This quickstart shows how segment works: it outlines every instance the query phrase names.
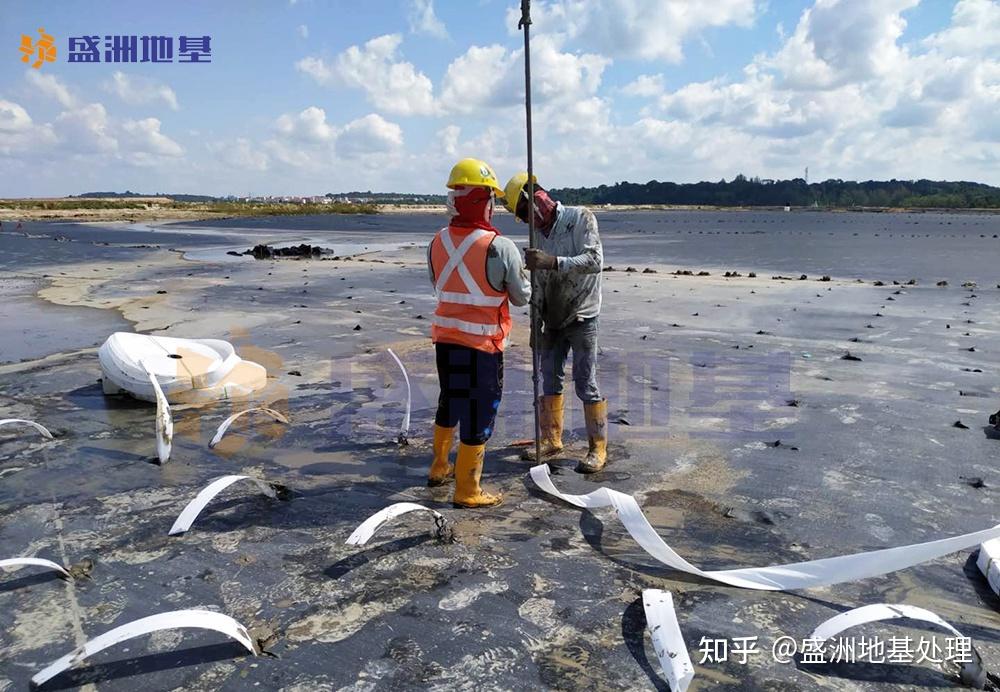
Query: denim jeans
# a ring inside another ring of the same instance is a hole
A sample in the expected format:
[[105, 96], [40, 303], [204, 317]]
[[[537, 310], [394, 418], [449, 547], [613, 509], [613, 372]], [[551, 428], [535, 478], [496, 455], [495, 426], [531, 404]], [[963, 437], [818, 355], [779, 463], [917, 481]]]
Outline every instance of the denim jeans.
[[502, 396], [503, 382], [503, 352], [492, 354], [460, 345], [447, 343], [436, 343], [436, 363], [439, 377], [440, 393], [435, 421], [437, 425], [450, 428], [458, 425], [460, 442], [469, 445], [485, 444], [491, 437]]
[[576, 394], [584, 403], [594, 403], [602, 400], [597, 380], [596, 358], [597, 354], [598, 318], [595, 317], [575, 322], [562, 329], [555, 330], [545, 329], [541, 335], [541, 367], [543, 383], [543, 394], [554, 395], [563, 393], [564, 368], [570, 349], [573, 355], [572, 372]]

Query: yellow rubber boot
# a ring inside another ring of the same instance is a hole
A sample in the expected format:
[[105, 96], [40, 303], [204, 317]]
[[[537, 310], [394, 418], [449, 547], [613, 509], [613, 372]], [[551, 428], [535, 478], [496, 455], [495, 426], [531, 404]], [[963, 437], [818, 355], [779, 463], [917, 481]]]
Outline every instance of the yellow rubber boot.
[[585, 459], [578, 463], [576, 471], [580, 473], [595, 473], [604, 468], [607, 460], [607, 399], [584, 405], [585, 418], [589, 444], [589, 450]]
[[456, 485], [453, 500], [454, 506], [467, 508], [488, 507], [499, 505], [504, 497], [499, 493], [493, 494], [485, 492], [480, 486], [480, 480], [483, 467], [485, 451], [485, 445], [467, 445], [460, 442], [457, 459], [455, 475]]
[[430, 470], [427, 484], [431, 487], [439, 486], [448, 482], [454, 475], [454, 468], [449, 462], [449, 455], [452, 449], [455, 427], [448, 428], [435, 424], [433, 448], [434, 456]]
[[[539, 401], [539, 416], [542, 458], [553, 456], [563, 450], [562, 440], [564, 408], [564, 399], [562, 394], [542, 396]], [[523, 452], [521, 458], [525, 460], [536, 460], [535, 447], [531, 446]]]

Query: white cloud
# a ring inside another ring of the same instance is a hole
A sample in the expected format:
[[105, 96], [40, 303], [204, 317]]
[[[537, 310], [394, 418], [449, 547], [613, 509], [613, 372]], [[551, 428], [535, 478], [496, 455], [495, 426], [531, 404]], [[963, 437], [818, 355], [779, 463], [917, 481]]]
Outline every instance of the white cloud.
[[99, 171], [101, 165], [115, 166], [122, 163], [146, 166], [163, 164], [168, 161], [178, 161], [184, 154], [183, 147], [161, 131], [161, 122], [158, 118], [130, 119], [123, 120], [112, 117], [102, 102], [81, 103], [52, 75], [35, 75], [29, 72], [25, 79], [36, 89], [60, 102], [65, 108], [51, 123], [35, 124], [22, 106], [8, 101], [0, 101], [0, 154], [34, 156], [43, 155], [61, 161], [71, 158], [85, 157], [94, 165], [88, 170]]
[[237, 138], [231, 141], [210, 143], [207, 147], [213, 157], [229, 167], [238, 171], [249, 171], [262, 172], [269, 169], [269, 156], [247, 138]]
[[[449, 65], [442, 83], [441, 109], [451, 112], [470, 112], [499, 107], [522, 106], [524, 96], [523, 49], [509, 51], [500, 45], [473, 46]], [[603, 72], [611, 60], [593, 53], [574, 54], [560, 51], [556, 41], [541, 35], [532, 43], [532, 101], [541, 105], [548, 102], [581, 99], [594, 95], [600, 86]]]
[[436, 134], [436, 139], [438, 147], [447, 157], [458, 158], [458, 146], [461, 129], [458, 125], [450, 124], [439, 130]]
[[26, 79], [34, 88], [43, 94], [55, 99], [62, 106], [68, 108], [72, 107], [76, 104], [76, 100], [72, 95], [69, 90], [54, 74], [44, 73], [38, 70], [28, 69], [25, 74]]
[[646, 97], [652, 97], [663, 93], [664, 89], [663, 75], [659, 74], [651, 75], [643, 74], [621, 88], [621, 92], [627, 96]]
[[[749, 26], [755, 18], [756, 9], [754, 0], [713, 0], [709, 2], [693, 2], [685, 0], [554, 0], [535, 4], [532, 8], [533, 30], [540, 35], [551, 35], [612, 58], [623, 57], [665, 61], [675, 63], [682, 61], [684, 41], [707, 28], [730, 25]], [[510, 8], [506, 21], [509, 27], [516, 27], [520, 14], [519, 8]]]
[[434, 9], [433, 0], [410, 0], [408, 16], [410, 31], [414, 33], [424, 34], [437, 38], [448, 38], [448, 32], [443, 22], [437, 17]]
[[881, 0], [877, 2], [853, 2], [849, 0], [817, 0], [814, 6], [803, 12], [795, 31], [776, 55], [762, 62], [763, 66], [775, 69], [782, 74], [787, 87], [801, 89], [827, 89], [892, 73], [906, 58], [906, 52], [896, 44], [907, 24], [901, 13], [915, 6], [920, 0]]
[[399, 125], [388, 121], [377, 114], [369, 114], [347, 124], [337, 139], [336, 148], [337, 153], [344, 157], [351, 158], [373, 154], [388, 153], [399, 150], [403, 147], [403, 133]]
[[329, 123], [323, 108], [311, 106], [296, 114], [284, 114], [276, 120], [274, 128], [276, 136], [255, 148], [250, 142], [240, 146], [240, 150], [230, 156], [245, 159], [257, 166], [268, 168], [272, 160], [293, 168], [298, 172], [308, 171], [328, 175], [343, 168], [343, 161], [349, 160], [355, 165], [371, 166], [384, 161], [384, 156], [401, 154], [404, 144], [403, 131], [399, 125], [373, 113], [339, 126]]
[[[909, 39], [904, 27], [914, 0], [812, 0], [778, 36], [777, 46], [733, 69], [686, 84], [663, 67], [712, 37], [711, 26], [744, 26], [759, 19], [764, 0], [718, 0], [711, 3], [640, 0], [536, 0], [532, 48], [534, 88], [535, 164], [544, 184], [559, 187], [618, 181], [728, 179], [739, 172], [770, 177], [795, 177], [809, 164], [812, 176], [862, 179], [923, 177], [1000, 181], [1000, 32], [997, 0], [957, 0], [949, 22], [925, 38]], [[238, 133], [208, 146], [210, 161], [188, 161], [166, 139], [171, 123], [117, 120], [99, 104], [81, 105], [58, 79], [39, 81], [34, 91], [63, 104], [64, 115], [40, 125], [33, 107], [0, 101], [0, 155], [54, 153], [61, 161], [89, 151], [87, 169], [113, 177], [122, 162], [149, 165], [149, 180], [162, 172], [214, 192], [318, 192], [369, 188], [440, 192], [450, 167], [462, 156], [483, 157], [504, 177], [525, 166], [522, 53], [518, 36], [491, 44], [461, 46], [444, 69], [415, 58], [408, 62], [402, 36], [392, 34], [359, 43], [335, 55], [303, 57], [295, 67], [310, 79], [340, 91], [308, 108], [271, 113], [269, 128], [254, 117], [231, 125]], [[359, 102], [358, 96], [370, 103], [370, 114], [352, 121], [335, 101]], [[657, 62], [635, 73], [635, 59]], [[612, 60], [627, 63], [615, 76]]]
[[321, 84], [340, 84], [365, 91], [369, 101], [379, 110], [401, 115], [423, 115], [436, 113], [437, 108], [433, 95], [432, 81], [411, 63], [403, 60], [399, 52], [402, 36], [398, 34], [388, 34], [371, 39], [362, 46], [352, 46], [340, 53], [330, 64], [319, 57], [306, 57], [296, 63], [296, 68]]
[[325, 85], [332, 83], [335, 79], [335, 71], [320, 58], [308, 56], [295, 63], [295, 68], [311, 77], [320, 84]]
[[[818, 0], [801, 14], [796, 28], [773, 54], [757, 56], [736, 80], [721, 78], [688, 84], [660, 95], [646, 113], [664, 115], [701, 133], [695, 155], [709, 151], [704, 143], [730, 140], [730, 150], [714, 150], [731, 171], [756, 172], [774, 177], [793, 174], [810, 161], [834, 178], [927, 177], [991, 178], [984, 164], [1000, 130], [992, 126], [1000, 109], [1000, 65], [993, 54], [980, 52], [1000, 35], [993, 13], [1000, 5], [979, 0], [959, 0], [949, 26], [917, 43], [901, 43], [907, 11], [917, 0], [883, 0], [863, 3], [844, 0]], [[656, 89], [640, 78], [626, 88], [655, 96]], [[750, 151], [759, 157], [747, 169], [739, 165]], [[694, 164], [701, 170], [712, 164], [700, 158]]]
[[306, 24], [302, 24], [297, 27], [297, 32], [301, 39], [307, 39], [309, 35], [309, 29]]
[[50, 125], [46, 124], [39, 125], [34, 122], [28, 113], [21, 105], [0, 98], [0, 156], [13, 156], [22, 152], [29, 152], [36, 153], [46, 149], [55, 143], [56, 137]]
[[[600, 85], [604, 69], [611, 63], [610, 59], [594, 53], [574, 54], [560, 51], [556, 42], [541, 37], [532, 44], [532, 82], [533, 98], [537, 98], [541, 101], [566, 97], [575, 98], [594, 94]], [[512, 79], [518, 79], [517, 72], [508, 76]]]
[[284, 136], [306, 142], [331, 142], [336, 135], [335, 130], [327, 123], [325, 110], [312, 106], [305, 109], [296, 115], [284, 114], [278, 118], [275, 125], [277, 130]]
[[161, 122], [156, 118], [151, 117], [140, 120], [127, 120], [121, 125], [122, 132], [121, 141], [127, 153], [171, 157], [179, 157], [183, 155], [183, 148], [176, 142], [160, 132]]
[[490, 107], [509, 105], [514, 103], [519, 93], [519, 84], [511, 79], [513, 60], [507, 49], [500, 45], [472, 46], [464, 53], [448, 65], [442, 84], [441, 107], [451, 112], [464, 113]]
[[0, 99], [0, 132], [8, 133], [21, 132], [28, 130], [33, 126], [32, 120], [25, 109], [16, 103]]
[[606, 136], [611, 130], [610, 118], [611, 106], [608, 100], [597, 97], [591, 97], [567, 102], [557, 102], [541, 108], [536, 118], [540, 132], [558, 135], [573, 135], [577, 137], [595, 138]]
[[90, 103], [75, 109], [63, 112], [56, 119], [54, 124], [55, 130], [63, 146], [72, 151], [84, 153], [115, 153], [118, 149], [118, 142], [113, 133], [105, 107], [99, 103]]
[[122, 101], [131, 105], [142, 105], [151, 103], [162, 102], [175, 112], [179, 107], [176, 95], [172, 88], [154, 79], [136, 75], [128, 75], [120, 71], [113, 72], [111, 79], [103, 84], [104, 91], [117, 95]]
[[992, 0], [959, 0], [953, 10], [951, 25], [945, 30], [929, 37], [924, 41], [924, 45], [955, 55], [967, 55], [1000, 51], [1000, 4]]

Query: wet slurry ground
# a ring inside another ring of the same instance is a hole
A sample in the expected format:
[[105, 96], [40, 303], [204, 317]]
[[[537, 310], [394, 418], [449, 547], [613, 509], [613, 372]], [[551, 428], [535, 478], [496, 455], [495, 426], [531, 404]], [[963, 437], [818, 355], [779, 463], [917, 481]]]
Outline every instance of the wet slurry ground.
[[[746, 592], [665, 569], [636, 546], [611, 511], [583, 512], [537, 492], [512, 442], [530, 436], [531, 387], [525, 316], [515, 309], [517, 328], [507, 358], [502, 419], [488, 449], [485, 485], [505, 492], [504, 506], [480, 511], [452, 510], [449, 489], [424, 487], [437, 382], [426, 334], [433, 305], [415, 232], [441, 220], [401, 216], [371, 238], [394, 248], [334, 261], [191, 260], [173, 251], [317, 235], [351, 248], [368, 237], [356, 218], [308, 229], [270, 219], [235, 239], [177, 228], [138, 231], [34, 227], [69, 239], [18, 239], [65, 252], [48, 264], [5, 264], [4, 280], [39, 281], [36, 316], [50, 331], [65, 323], [70, 334], [52, 342], [39, 330], [37, 357], [0, 360], [0, 416], [36, 419], [55, 433], [52, 441], [10, 427], [0, 430], [0, 557], [32, 555], [75, 566], [91, 559], [90, 577], [68, 582], [28, 569], [0, 576], [0, 691], [24, 689], [31, 675], [91, 637], [141, 616], [183, 608], [218, 609], [248, 626], [266, 652], [254, 659], [217, 634], [173, 630], [119, 644], [49, 683], [44, 689], [158, 690], [187, 689], [668, 689], [646, 632], [640, 595], [643, 588], [671, 589], [700, 690], [951, 690], [957, 678], [930, 663], [827, 665], [775, 662], [769, 647], [778, 636], [805, 638], [820, 621], [849, 608], [882, 601], [930, 608], [973, 639], [991, 671], [1000, 667], [1000, 606], [966, 550], [893, 575], [794, 593]], [[1000, 217], [954, 215], [935, 222], [976, 224], [951, 241], [964, 249], [960, 262], [941, 254], [932, 272], [918, 272], [926, 237], [874, 244], [887, 215], [852, 215], [871, 241], [865, 265], [853, 261], [855, 231], [810, 228], [822, 215], [719, 215], [667, 218], [662, 241], [650, 236], [660, 216], [600, 215], [606, 247], [600, 369], [611, 415], [611, 461], [605, 472], [585, 479], [571, 469], [586, 447], [580, 403], [570, 402], [566, 451], [553, 481], [564, 492], [585, 493], [603, 485], [634, 494], [654, 527], [678, 553], [704, 569], [765, 566], [930, 540], [996, 525], [998, 439], [985, 422], [1000, 405], [998, 332], [1000, 271], [983, 261]], [[175, 445], [169, 463], [156, 466], [152, 406], [102, 395], [95, 349], [104, 338], [76, 327], [80, 322], [165, 335], [228, 338], [244, 357], [267, 366], [270, 384], [258, 399], [289, 415], [291, 426], [243, 418], [213, 451], [206, 447], [220, 421], [249, 402], [174, 408]], [[291, 486], [290, 502], [271, 500], [240, 483], [223, 492], [182, 537], [165, 535], [181, 509], [208, 481], [228, 473], [247, 473]], [[399, 500], [418, 502], [446, 514], [455, 542], [439, 542], [428, 517], [416, 513], [396, 519], [360, 549], [343, 543], [363, 518]], [[759, 650], [748, 662], [700, 662], [699, 640], [757, 636]], [[405, 362], [414, 389], [409, 446], [396, 444], [406, 390], [387, 346]], [[802, 217], [783, 242], [742, 233], [750, 218], [778, 220]], [[812, 264], [809, 234], [835, 233], [845, 265]], [[858, 632], [918, 638], [929, 631], [896, 624]], [[724, 220], [699, 256], [688, 239]], [[763, 257], [741, 260], [751, 238]], [[707, 270], [711, 276], [673, 276], [675, 269]], [[930, 215], [902, 215], [899, 222], [931, 223]]]

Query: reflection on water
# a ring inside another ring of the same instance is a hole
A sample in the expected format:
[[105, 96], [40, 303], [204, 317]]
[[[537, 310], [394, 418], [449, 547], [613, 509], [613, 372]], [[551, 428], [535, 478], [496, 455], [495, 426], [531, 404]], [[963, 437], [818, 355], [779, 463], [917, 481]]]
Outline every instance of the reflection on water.
[[[956, 213], [899, 213], [784, 211], [698, 211], [630, 212], [598, 210], [597, 214], [604, 244], [605, 264], [654, 263], [695, 268], [727, 268], [743, 271], [758, 270], [772, 273], [820, 275], [849, 278], [961, 282], [969, 280], [995, 284], [1000, 281], [995, 258], [1000, 251], [1000, 214]], [[447, 220], [434, 214], [386, 214], [377, 216], [307, 217], [278, 217], [208, 221], [170, 228], [176, 231], [207, 233], [253, 238], [255, 242], [285, 243], [312, 242], [349, 255], [337, 243], [364, 245], [367, 239], [380, 242], [413, 238], [412, 243], [423, 246]], [[524, 246], [528, 230], [507, 213], [494, 217], [496, 228]]]

